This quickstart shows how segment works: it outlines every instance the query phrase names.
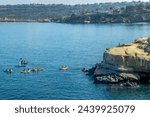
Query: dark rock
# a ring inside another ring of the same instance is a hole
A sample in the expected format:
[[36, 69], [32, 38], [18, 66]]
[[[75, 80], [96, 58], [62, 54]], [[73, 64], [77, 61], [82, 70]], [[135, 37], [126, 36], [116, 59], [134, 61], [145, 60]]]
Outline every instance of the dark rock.
[[93, 75], [96, 67], [93, 67], [89, 69], [83, 68], [82, 71], [83, 72], [87, 75]]
[[122, 83], [118, 84], [122, 87], [138, 87], [139, 86], [138, 83], [134, 82], [127, 81], [127, 82]]
[[124, 79], [116, 74], [107, 74], [109, 75], [105, 75], [97, 77], [94, 78], [94, 83], [98, 83], [111, 84], [115, 84], [121, 82], [125, 81], [124, 80]]

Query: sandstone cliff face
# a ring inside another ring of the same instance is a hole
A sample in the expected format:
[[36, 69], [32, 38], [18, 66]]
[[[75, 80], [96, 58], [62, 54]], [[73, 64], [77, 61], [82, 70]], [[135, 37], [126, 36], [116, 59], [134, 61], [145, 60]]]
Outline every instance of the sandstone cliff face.
[[[119, 45], [119, 47], [117, 47], [107, 50], [104, 54], [104, 62], [108, 64], [114, 65], [115, 66], [119, 69], [120, 68], [132, 68], [134, 72], [135, 71], [140, 72], [140, 71], [145, 72], [150, 72], [150, 56], [149, 47], [150, 43], [149, 38], [141, 38], [137, 40], [136, 39], [133, 43], [125, 45], [126, 44], [122, 45]], [[146, 50], [148, 51], [145, 51]]]
[[140, 38], [136, 40], [132, 43], [128, 44], [120, 44], [116, 47], [108, 49], [104, 52], [103, 59], [103, 61], [95, 66], [95, 68], [93, 72], [93, 76], [94, 76], [96, 82], [105, 83], [117, 83], [124, 86], [129, 86], [136, 85], [133, 83], [149, 83], [150, 81], [150, 38], [146, 37], [142, 38]]
[[150, 52], [150, 37], [148, 40], [148, 44], [146, 48], [146, 50], [149, 54]]

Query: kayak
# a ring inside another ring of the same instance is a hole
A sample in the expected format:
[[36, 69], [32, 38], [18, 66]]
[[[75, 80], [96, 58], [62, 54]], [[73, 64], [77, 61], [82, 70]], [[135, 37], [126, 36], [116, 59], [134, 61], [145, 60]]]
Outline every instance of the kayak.
[[70, 68], [67, 66], [62, 66], [58, 69], [63, 71], [65, 70], [68, 70]]

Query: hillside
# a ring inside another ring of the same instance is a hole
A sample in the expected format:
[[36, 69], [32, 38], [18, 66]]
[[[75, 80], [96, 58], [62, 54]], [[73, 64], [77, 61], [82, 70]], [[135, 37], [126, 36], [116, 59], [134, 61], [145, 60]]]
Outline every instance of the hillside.
[[109, 10], [108, 12], [104, 12], [90, 13], [84, 13], [79, 15], [75, 14], [70, 15], [72, 16], [66, 17], [63, 21], [63, 22], [68, 23], [129, 23], [146, 22], [150, 22], [150, 3], [142, 3], [140, 4], [139, 4], [123, 7], [116, 9]]
[[[123, 20], [122, 21], [120, 17], [130, 17], [133, 15], [131, 14], [136, 14], [137, 10], [133, 13], [128, 13], [128, 9], [131, 9], [137, 6], [141, 5], [145, 5], [147, 3], [139, 2], [117, 2], [115, 3], [109, 3], [91, 4], [73, 5], [53, 4], [46, 5], [40, 4], [35, 4], [15, 5], [1, 5], [0, 8], [0, 21], [3, 22], [11, 22], [24, 21], [47, 22], [52, 22], [79, 23], [98, 23], [117, 22], [123, 22]], [[139, 21], [143, 21], [138, 19], [137, 19]], [[128, 22], [129, 21], [124, 21], [124, 22]], [[149, 14], [149, 11], [145, 11], [148, 12]]]

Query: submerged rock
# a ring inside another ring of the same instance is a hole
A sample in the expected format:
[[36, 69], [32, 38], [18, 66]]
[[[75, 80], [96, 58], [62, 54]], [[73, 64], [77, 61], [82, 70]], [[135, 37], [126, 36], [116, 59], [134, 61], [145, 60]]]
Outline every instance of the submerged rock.
[[120, 86], [136, 86], [141, 83], [150, 83], [150, 38], [148, 37], [143, 37], [145, 38], [140, 38], [136, 40], [132, 43], [128, 44], [119, 44], [119, 46], [112, 48], [107, 49], [104, 53], [103, 56], [103, 60], [101, 63], [94, 65], [96, 66], [91, 69], [85, 70], [83, 71], [87, 74], [93, 75], [95, 83], [117, 84]]

